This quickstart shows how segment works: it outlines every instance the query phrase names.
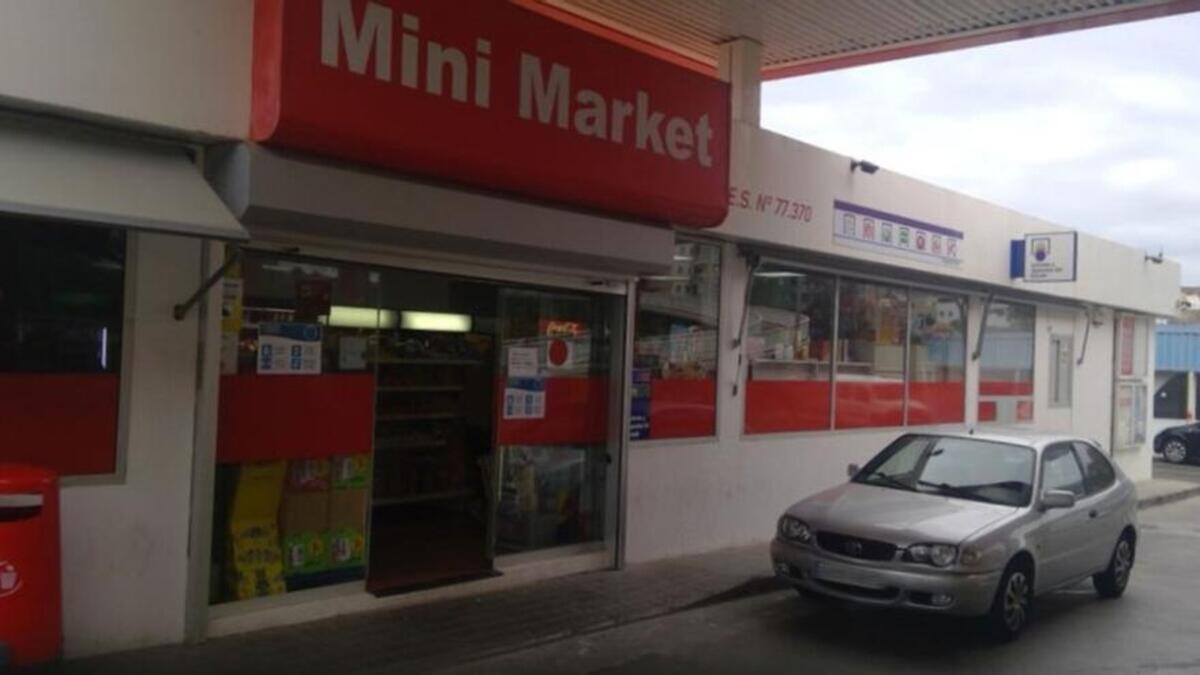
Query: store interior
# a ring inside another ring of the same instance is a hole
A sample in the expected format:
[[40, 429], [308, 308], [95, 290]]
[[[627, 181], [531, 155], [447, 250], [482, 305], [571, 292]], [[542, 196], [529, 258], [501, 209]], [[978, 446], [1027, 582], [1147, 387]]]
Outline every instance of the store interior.
[[609, 401], [612, 391], [613, 325], [621, 305], [616, 298], [436, 274], [250, 252], [226, 280], [221, 401], [213, 549], [212, 602], [224, 602], [361, 580], [370, 593], [385, 595], [494, 575], [496, 556], [604, 540], [610, 498]]

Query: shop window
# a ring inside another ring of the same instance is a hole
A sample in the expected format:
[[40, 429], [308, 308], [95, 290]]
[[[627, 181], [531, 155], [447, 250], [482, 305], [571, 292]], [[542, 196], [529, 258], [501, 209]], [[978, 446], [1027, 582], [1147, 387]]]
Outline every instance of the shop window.
[[1074, 357], [1073, 338], [1069, 336], [1051, 335], [1050, 343], [1049, 402], [1049, 407], [1070, 407], [1072, 403], [1072, 394]]
[[5, 220], [0, 223], [0, 407], [9, 412], [0, 415], [0, 462], [19, 462], [44, 466], [66, 475], [110, 474], [116, 471], [118, 410], [123, 330], [126, 242], [124, 230], [39, 221]]
[[605, 540], [612, 531], [617, 451], [611, 439], [611, 415], [620, 385], [621, 333], [615, 329], [623, 310], [622, 299], [613, 296], [500, 285], [485, 280], [249, 252], [226, 281], [212, 556], [211, 602], [217, 603], [284, 593], [365, 578], [367, 591], [383, 594], [494, 574], [495, 556]]
[[1187, 389], [1189, 373], [1161, 373], [1155, 376], [1158, 383], [1154, 399], [1154, 417], [1165, 419], [1184, 419], [1188, 418], [1187, 405]]
[[966, 297], [958, 295], [914, 290], [911, 294], [911, 327], [907, 413], [907, 423], [912, 425], [964, 422], [965, 390], [965, 339]]
[[225, 279], [222, 349], [210, 597], [213, 603], [252, 598], [361, 579], [367, 563], [367, 512], [371, 493], [373, 416], [376, 393], [374, 370], [381, 326], [395, 326], [398, 316], [379, 310], [379, 274], [357, 266], [247, 252]]
[[749, 362], [746, 388], [744, 429], [747, 434], [829, 429], [831, 413], [831, 360], [833, 356], [833, 306], [836, 280], [830, 276], [802, 272], [780, 267], [765, 266], [757, 269], [753, 277], [747, 316], [745, 355]]
[[836, 353], [836, 428], [899, 426], [904, 423], [904, 407], [905, 351], [908, 323], [907, 291], [903, 288], [842, 279], [839, 289], [838, 339]]
[[711, 436], [715, 434], [719, 296], [720, 288], [720, 247], [714, 244], [682, 241], [676, 245], [673, 265], [669, 275], [645, 278], [639, 283], [635, 334], [630, 438], [636, 440]]
[[990, 304], [985, 320], [986, 324], [980, 360], [978, 418], [979, 422], [995, 422], [1006, 423], [1029, 422], [1033, 420], [1033, 384], [1035, 306], [996, 301]]
[[1118, 314], [1116, 320], [1116, 345], [1117, 359], [1115, 381], [1114, 424], [1114, 448], [1127, 448], [1140, 446], [1146, 441], [1147, 393], [1148, 389], [1147, 374], [1149, 322], [1148, 318], [1125, 314]]

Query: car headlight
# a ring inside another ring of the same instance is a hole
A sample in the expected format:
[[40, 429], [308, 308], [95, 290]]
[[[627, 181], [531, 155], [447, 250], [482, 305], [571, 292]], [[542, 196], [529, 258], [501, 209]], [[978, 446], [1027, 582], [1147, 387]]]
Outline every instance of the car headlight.
[[778, 530], [780, 537], [786, 540], [798, 543], [807, 544], [811, 542], [813, 538], [813, 532], [809, 525], [799, 519], [785, 515], [780, 518], [778, 526]]
[[916, 544], [909, 547], [906, 552], [907, 559], [913, 562], [926, 563], [938, 567], [946, 567], [952, 565], [957, 557], [958, 551], [957, 546], [946, 544]]

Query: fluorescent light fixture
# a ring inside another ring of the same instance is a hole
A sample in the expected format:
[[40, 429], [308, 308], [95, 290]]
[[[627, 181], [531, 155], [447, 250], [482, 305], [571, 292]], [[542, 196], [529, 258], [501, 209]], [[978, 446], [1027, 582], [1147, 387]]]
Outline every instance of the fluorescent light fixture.
[[674, 253], [673, 260], [677, 262], [691, 261], [694, 260], [694, 257], [686, 254]]
[[777, 271], [763, 271], [755, 272], [754, 276], [758, 278], [795, 278], [804, 276], [802, 273], [781, 270]]
[[374, 328], [389, 329], [396, 327], [398, 320], [397, 311], [367, 307], [339, 306], [331, 306], [330, 315], [317, 317], [319, 323], [333, 327], [372, 329]]
[[677, 275], [649, 275], [644, 277], [645, 280], [650, 281], [685, 281], [689, 280], [689, 276]]
[[400, 325], [402, 329], [420, 331], [455, 332], [470, 332], [472, 325], [472, 319], [471, 315], [433, 312], [402, 311], [400, 318]]

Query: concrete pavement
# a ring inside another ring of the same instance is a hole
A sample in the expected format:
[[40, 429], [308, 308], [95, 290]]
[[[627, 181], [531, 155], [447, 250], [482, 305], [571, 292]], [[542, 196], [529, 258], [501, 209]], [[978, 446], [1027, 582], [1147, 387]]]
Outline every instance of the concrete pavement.
[[1125, 597], [1114, 601], [1099, 600], [1089, 583], [1039, 599], [1034, 622], [1016, 643], [996, 646], [982, 637], [968, 621], [827, 605], [806, 601], [790, 591], [782, 591], [635, 624], [457, 668], [452, 673], [590, 673], [934, 673], [1200, 673], [1200, 643], [1195, 636], [1200, 617], [1200, 500], [1191, 499], [1145, 511], [1135, 573]]
[[[199, 645], [160, 647], [59, 664], [53, 673], [189, 673], [336, 672], [344, 673], [423, 672], [488, 660], [504, 654], [558, 642], [606, 640], [603, 636], [648, 630], [673, 613], [699, 617], [678, 619], [685, 623], [721, 614], [720, 605], [759, 595], [761, 600], [737, 605], [777, 613], [775, 621], [801, 621], [800, 627], [819, 636], [837, 628], [855, 636], [863, 630], [855, 618], [841, 620], [819, 615], [797, 620], [794, 604], [778, 604], [794, 595], [773, 581], [765, 544], [632, 566], [623, 571], [589, 573], [540, 582], [507, 590], [402, 608], [348, 616], [212, 640]], [[1138, 486], [1149, 503], [1161, 503], [1197, 488], [1191, 482], [1157, 482]], [[916, 622], [905, 616], [894, 624], [882, 623], [870, 632], [886, 642], [894, 629], [904, 636]], [[941, 626], [953, 640], [969, 640], [954, 623]], [[1175, 507], [1162, 507], [1146, 512], [1150, 523], [1159, 511]], [[578, 670], [572, 662], [561, 665], [567, 671]], [[1200, 467], [1184, 467], [1199, 475]], [[1200, 607], [1200, 591], [1193, 603]], [[1200, 499], [1188, 503], [1200, 508]]]

